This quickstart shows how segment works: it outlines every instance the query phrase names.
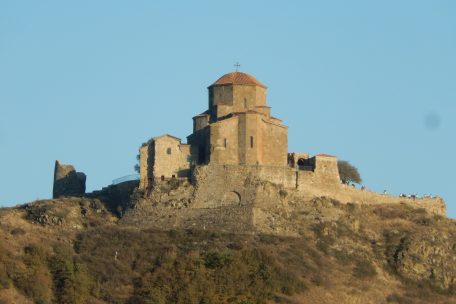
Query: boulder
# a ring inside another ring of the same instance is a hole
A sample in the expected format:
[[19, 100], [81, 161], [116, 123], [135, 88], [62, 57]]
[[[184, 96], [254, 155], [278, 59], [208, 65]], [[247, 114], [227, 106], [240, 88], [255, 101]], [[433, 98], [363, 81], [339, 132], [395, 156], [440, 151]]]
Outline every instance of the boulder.
[[53, 190], [53, 198], [57, 198], [63, 196], [81, 196], [85, 194], [86, 184], [86, 175], [81, 172], [76, 172], [75, 168], [71, 165], [62, 164], [57, 160], [55, 163], [54, 179]]

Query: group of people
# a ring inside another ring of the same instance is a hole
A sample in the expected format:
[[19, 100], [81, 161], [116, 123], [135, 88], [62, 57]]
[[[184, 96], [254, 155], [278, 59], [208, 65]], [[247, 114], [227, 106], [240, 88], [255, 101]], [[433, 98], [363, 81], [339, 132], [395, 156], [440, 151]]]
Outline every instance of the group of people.
[[402, 193], [398, 196], [404, 198], [418, 199], [433, 198], [433, 196], [429, 194], [424, 194], [423, 196], [419, 196], [416, 194], [406, 194]]
[[[399, 196], [399, 197], [404, 198], [416, 199], [420, 199], [435, 198], [435, 196], [433, 196], [430, 194], [425, 194], [421, 196], [420, 196], [417, 194], [407, 194], [401, 193]], [[363, 190], [367, 190], [367, 188], [363, 185], [361, 185], [360, 189]], [[383, 195], [388, 195], [388, 194], [387, 190], [383, 190]], [[347, 184], [349, 185], [355, 188], [356, 188], [356, 185], [352, 183], [353, 184]]]

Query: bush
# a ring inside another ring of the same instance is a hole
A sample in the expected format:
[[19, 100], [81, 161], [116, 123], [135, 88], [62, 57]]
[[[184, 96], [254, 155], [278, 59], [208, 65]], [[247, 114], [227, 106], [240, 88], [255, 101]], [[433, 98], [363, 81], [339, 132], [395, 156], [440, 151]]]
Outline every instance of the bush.
[[10, 287], [11, 282], [8, 276], [5, 268], [3, 264], [2, 266], [0, 263], [0, 290], [2, 289], [6, 289]]
[[71, 304], [84, 303], [88, 293], [90, 282], [85, 265], [74, 259], [71, 248], [69, 248], [63, 245], [57, 245], [54, 249], [55, 253], [56, 254], [49, 259], [49, 268], [53, 277], [55, 295], [59, 303], [67, 303]]
[[179, 180], [175, 178], [171, 178], [169, 182], [169, 184], [172, 190], [174, 190], [178, 188], [179, 188], [180, 184], [180, 181]]
[[363, 279], [373, 277], [377, 274], [377, 272], [375, 266], [370, 261], [366, 260], [362, 260], [357, 262], [353, 271], [353, 276], [358, 277], [356, 278]]
[[2, 273], [7, 276], [7, 280], [3, 279], [4, 283], [10, 281], [7, 285], [14, 284], [15, 288], [28, 297], [32, 299], [36, 302], [41, 301], [49, 301], [52, 296], [52, 284], [46, 262], [46, 251], [38, 245], [31, 244], [24, 247], [23, 254], [20, 258], [7, 257], [6, 261], [1, 258], [4, 264], [0, 266], [0, 278], [2, 277]]
[[214, 252], [207, 254], [204, 259], [204, 264], [206, 267], [211, 269], [218, 268], [228, 265], [232, 262], [232, 256], [228, 253], [221, 253]]
[[[217, 303], [263, 303], [277, 294], [291, 294], [302, 291], [305, 287], [294, 269], [290, 269], [288, 260], [277, 261], [285, 257], [265, 248], [270, 245], [250, 236], [230, 235], [199, 230], [143, 231], [133, 231], [118, 229], [98, 229], [82, 234], [79, 238], [77, 246], [79, 254], [90, 271], [94, 280], [95, 290], [99, 290], [97, 297], [109, 303], [167, 303], [186, 304]], [[268, 235], [268, 240], [274, 243], [281, 243], [280, 238]], [[118, 259], [114, 262], [113, 254], [116, 250], [120, 250]], [[127, 286], [133, 283], [133, 290], [127, 288], [123, 289], [118, 286]], [[256, 239], [251, 242], [245, 242], [246, 239]]]
[[26, 232], [21, 228], [16, 228], [12, 229], [10, 233], [11, 233], [11, 235], [15, 236], [20, 235], [24, 235]]
[[399, 295], [393, 293], [393, 294], [388, 295], [386, 299], [387, 303], [399, 303], [401, 299], [400, 300], [400, 296], [397, 296]]

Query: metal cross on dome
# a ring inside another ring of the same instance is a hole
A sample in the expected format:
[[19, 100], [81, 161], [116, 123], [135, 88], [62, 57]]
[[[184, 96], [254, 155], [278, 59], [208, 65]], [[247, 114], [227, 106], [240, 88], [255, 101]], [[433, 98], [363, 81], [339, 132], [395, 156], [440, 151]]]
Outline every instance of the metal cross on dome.
[[237, 63], [233, 65], [236, 67], [236, 72], [238, 72], [238, 70], [241, 65], [240, 66], [239, 62], [235, 62]]

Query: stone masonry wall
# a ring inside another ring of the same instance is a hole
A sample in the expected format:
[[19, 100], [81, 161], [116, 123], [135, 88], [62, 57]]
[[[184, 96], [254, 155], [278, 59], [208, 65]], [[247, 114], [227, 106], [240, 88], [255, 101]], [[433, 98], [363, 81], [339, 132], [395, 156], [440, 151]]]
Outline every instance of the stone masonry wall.
[[255, 184], [262, 181], [267, 181], [275, 184], [282, 185], [287, 188], [294, 189], [296, 185], [295, 173], [293, 169], [286, 167], [273, 167], [259, 166], [237, 165], [209, 165], [205, 166], [198, 166], [193, 170], [192, 181], [195, 187], [195, 197], [196, 207], [206, 208], [217, 207], [229, 204], [243, 204], [255, 201], [256, 193], [256, 189]]
[[366, 190], [356, 189], [350, 186], [342, 184], [322, 185], [308, 184], [307, 187], [303, 185], [300, 190], [301, 193], [315, 197], [321, 197], [323, 196], [332, 198], [344, 203], [352, 203], [373, 205], [376, 204], [406, 204], [412, 207], [426, 209], [428, 212], [444, 216], [446, 215], [446, 208], [443, 199], [439, 197], [431, 198], [418, 198], [414, 199], [382, 194]]
[[441, 198], [414, 199], [380, 194], [370, 191], [357, 189], [340, 183], [332, 177], [328, 177], [321, 173], [308, 171], [297, 171], [291, 168], [285, 167], [250, 166], [209, 165], [196, 167], [192, 179], [195, 189], [194, 199], [196, 208], [215, 208], [230, 205], [263, 204], [263, 202], [272, 202], [267, 199], [262, 199], [263, 192], [258, 192], [258, 184], [265, 182], [270, 182], [291, 191], [298, 197], [309, 199], [317, 197], [328, 197], [344, 203], [372, 204], [406, 204], [412, 207], [425, 209], [432, 213], [445, 216], [445, 204]]
[[86, 175], [81, 172], [76, 172], [75, 168], [71, 165], [65, 165], [56, 160], [55, 165], [54, 175], [53, 192], [53, 198], [57, 198], [63, 196], [81, 196], [85, 194], [86, 184]]
[[235, 116], [230, 118], [219, 121], [214, 123], [210, 126], [211, 146], [210, 163], [220, 164], [222, 163], [227, 164], [235, 164], [239, 163], [239, 157], [238, 152], [239, 148], [238, 141], [238, 118], [239, 117]]
[[[328, 202], [335, 200], [343, 204], [352, 203], [373, 205], [388, 204], [405, 204], [413, 208], [423, 208], [431, 213], [445, 216], [445, 205], [442, 199], [406, 199], [357, 189], [338, 183], [324, 184], [315, 172], [299, 171], [297, 176], [294, 168], [277, 167], [226, 165], [211, 165], [194, 167], [191, 184], [184, 180], [179, 180], [179, 187], [170, 180], [156, 183], [152, 192], [136, 195], [136, 201], [122, 219], [124, 223], [159, 229], [191, 228], [217, 230], [232, 232], [254, 233], [260, 231], [266, 233], [295, 236], [300, 234], [292, 220], [297, 213], [306, 215], [309, 221], [334, 219], [338, 217], [341, 209], [329, 207]], [[296, 187], [296, 179], [301, 178], [300, 184]], [[324, 219], [320, 216], [324, 208]]]
[[261, 160], [263, 164], [271, 166], [281, 166], [279, 165], [287, 166], [288, 141], [288, 128], [281, 124], [273, 123], [269, 120], [261, 119], [261, 141], [262, 146], [261, 151]]
[[170, 178], [174, 175], [176, 177], [189, 177], [190, 161], [189, 159], [190, 155], [190, 146], [180, 144], [180, 141], [170, 137], [164, 136], [154, 140], [154, 150], [153, 175], [156, 179], [162, 176], [166, 178]]

